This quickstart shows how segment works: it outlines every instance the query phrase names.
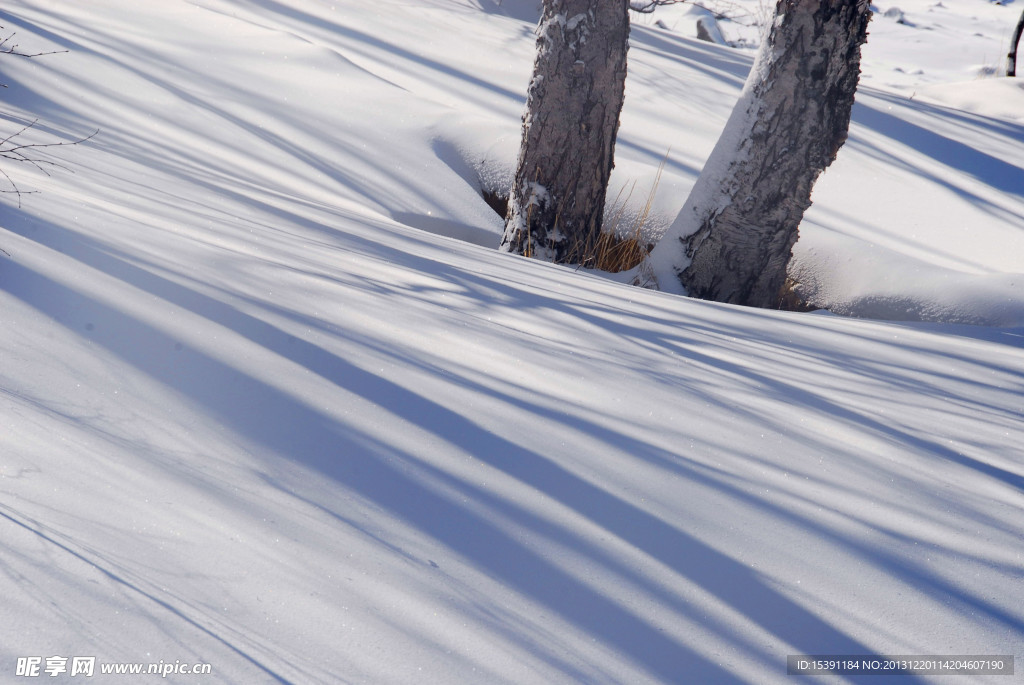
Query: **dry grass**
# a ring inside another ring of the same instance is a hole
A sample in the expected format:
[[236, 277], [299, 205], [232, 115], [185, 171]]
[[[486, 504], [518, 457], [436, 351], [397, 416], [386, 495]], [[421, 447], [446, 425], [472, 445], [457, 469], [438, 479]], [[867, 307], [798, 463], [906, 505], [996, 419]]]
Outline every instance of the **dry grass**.
[[600, 236], [592, 253], [593, 268], [612, 273], [630, 270], [642, 264], [653, 246], [648, 239], [646, 227], [657, 191], [670, 151], [668, 149], [660, 164], [643, 208], [633, 219], [631, 226], [623, 227], [623, 220], [626, 206], [636, 187], [635, 181], [624, 199], [625, 186], [621, 189], [611, 207], [611, 220], [607, 222], [606, 229]]
[[597, 242], [588, 261], [592, 262], [592, 268], [612, 273], [628, 270], [638, 266], [653, 246], [641, 242], [640, 236], [621, 238], [612, 233], [602, 233]]
[[798, 290], [800, 283], [789, 277], [787, 277], [779, 293], [777, 309], [787, 311], [808, 312], [818, 309], [808, 304], [799, 293]]

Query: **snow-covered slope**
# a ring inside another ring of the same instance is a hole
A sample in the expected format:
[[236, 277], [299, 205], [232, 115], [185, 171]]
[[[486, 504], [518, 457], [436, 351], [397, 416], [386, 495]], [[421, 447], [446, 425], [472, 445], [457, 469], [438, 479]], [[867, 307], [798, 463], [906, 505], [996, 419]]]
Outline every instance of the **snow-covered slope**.
[[[4, 167], [28, 196], [3, 195], [0, 210], [0, 371], [0, 682], [17, 682], [18, 657], [96, 656], [95, 683], [124, 681], [99, 669], [112, 663], [209, 663], [211, 676], [169, 675], [174, 683], [784, 683], [786, 654], [1014, 654], [1024, 638], [1024, 458], [1024, 329], [1020, 328], [1020, 126], [965, 90], [927, 83], [914, 99], [893, 87], [866, 90], [850, 144], [822, 180], [796, 265], [837, 308], [900, 315], [889, 296], [958, 312], [933, 279], [952, 273], [991, 326], [881, 322], [736, 309], [623, 286], [606, 279], [495, 252], [500, 222], [477, 194], [511, 165], [533, 49], [526, 2], [296, 0], [60, 3], [14, 0], [0, 12], [0, 23], [25, 47], [71, 51], [33, 60], [3, 60], [5, 128], [40, 118], [28, 141], [97, 137], [54, 154], [75, 173]], [[615, 183], [637, 185], [637, 205], [671, 146], [655, 209], [663, 221], [679, 209], [742, 83], [751, 55], [641, 23], [636, 29]], [[948, 682], [940, 678], [874, 678], [870, 682]], [[42, 673], [47, 682], [82, 682], [84, 676]]]

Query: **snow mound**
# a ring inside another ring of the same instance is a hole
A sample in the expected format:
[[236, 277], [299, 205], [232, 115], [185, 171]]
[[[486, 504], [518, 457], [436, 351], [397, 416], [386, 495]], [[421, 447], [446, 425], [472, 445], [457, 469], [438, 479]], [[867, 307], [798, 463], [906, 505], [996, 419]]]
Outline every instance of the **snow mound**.
[[835, 255], [842, 253], [833, 246], [825, 257], [814, 253], [808, 258], [806, 246], [790, 267], [790, 276], [799, 284], [797, 290], [811, 306], [825, 308], [836, 314], [855, 317], [899, 321], [919, 321], [1006, 327], [1024, 326], [1024, 274], [1008, 274], [1004, 273], [974, 274], [943, 268], [878, 247], [871, 251], [870, 258], [862, 251], [857, 259], [843, 259]]

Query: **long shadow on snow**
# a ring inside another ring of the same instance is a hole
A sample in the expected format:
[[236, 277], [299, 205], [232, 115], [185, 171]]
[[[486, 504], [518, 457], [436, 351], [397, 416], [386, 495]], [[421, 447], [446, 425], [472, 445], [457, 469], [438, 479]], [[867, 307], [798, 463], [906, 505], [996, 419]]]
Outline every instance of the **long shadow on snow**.
[[[70, 38], [76, 31], [69, 27], [67, 36], [55, 33], [32, 23], [30, 30], [71, 51], [85, 53], [142, 79], [198, 111], [208, 112], [231, 128], [219, 136], [201, 140], [202, 146], [188, 147], [163, 137], [143, 138], [144, 130], [132, 129], [121, 130], [116, 124], [102, 129], [100, 139], [89, 144], [129, 159], [148, 152], [155, 168], [221, 193], [229, 192], [224, 183], [235, 169], [218, 168], [217, 155], [210, 152], [225, 147], [238, 154], [251, 153], [245, 135], [268, 144], [269, 149], [284, 152], [311, 172], [308, 183], [323, 183], [322, 178], [333, 182], [324, 185], [327, 192], [343, 196], [351, 189], [373, 202], [382, 204], [394, 214], [401, 212], [402, 207], [391, 207], [389, 187], [401, 187], [413, 192], [428, 205], [436, 201], [421, 174], [401, 173], [375, 150], [348, 144], [325, 129], [322, 138], [341, 149], [312, 151], [260, 123], [252, 121], [198, 96], [167, 76], [164, 61], [160, 54], [142, 46], [135, 46], [132, 54], [135, 60], [143, 59], [154, 68], [147, 70], [132, 67], [129, 61], [115, 59], [118, 44], [106, 35], [89, 35], [90, 39], [109, 50], [100, 50]], [[64, 132], [49, 126], [78, 131], [93, 129], [97, 122], [70, 110], [62, 103], [39, 94], [30, 84], [7, 78], [15, 103], [43, 119], [35, 128], [65, 138]], [[274, 116], [293, 130], [311, 130], [311, 123], [282, 107]], [[391, 185], [375, 183], [367, 175], [349, 172], [346, 161], [350, 157], [375, 170], [380, 177], [391, 180]], [[230, 82], [219, 82], [219, 86], [228, 101], [245, 101], [250, 94]], [[171, 129], [181, 125], [175, 110], [168, 110], [159, 115], [163, 124]], [[36, 68], [59, 72], [59, 64], [39, 63]], [[134, 182], [133, 178], [119, 178], [114, 185], [119, 187]], [[238, 194], [247, 202], [258, 201]], [[190, 135], [197, 137], [201, 134], [193, 130]], [[360, 66], [352, 65], [361, 72], [366, 72]]]
[[[461, 283], [478, 294], [497, 288], [507, 296], [503, 304], [513, 309], [558, 310], [620, 335], [624, 339], [679, 351], [679, 355], [718, 374], [725, 373], [750, 385], [752, 395], [773, 400], [778, 406], [793, 406], [824, 415], [843, 425], [860, 426], [891, 444], [904, 446], [969, 469], [1024, 492], [1024, 478], [1020, 474], [960, 453], [935, 439], [929, 439], [843, 405], [826, 394], [784, 382], [758, 371], [755, 365], [743, 365], [702, 353], [702, 344], [692, 333], [715, 337], [748, 338], [748, 329], [690, 323], [688, 341], [682, 333], [669, 337], [595, 315], [584, 307], [567, 304], [561, 300], [493, 281], [450, 266], [425, 262], [418, 268], [429, 269], [448, 283]], [[841, 539], [842, 544], [865, 557], [879, 560], [882, 567], [899, 569], [944, 603], [951, 601], [981, 611], [1008, 626], [1020, 629], [1019, 619], [981, 597], [968, 592], [885, 551], [870, 549], [855, 539]], [[617, 449], [678, 470], [678, 455], [670, 455], [608, 429], [603, 425], [541, 405], [524, 402], [521, 397], [501, 393], [493, 387], [476, 384], [464, 376], [459, 380], [462, 386], [500, 397], [503, 401], [539, 416], [560, 417], [561, 423], [587, 435], [597, 437]], [[899, 377], [898, 370], [871, 365], [869, 359], [844, 355], [825, 357], [819, 349], [789, 340], [784, 347], [869, 378], [883, 378], [915, 392], [928, 392], [927, 388]], [[715, 403], [726, 411], [748, 416], [752, 420], [770, 424], [775, 420], [716, 395], [714, 387], [674, 377], [671, 382], [681, 386], [682, 391]], [[1014, 417], [1005, 407], [978, 405], [979, 410], [995, 413], [1009, 421]], [[805, 434], [801, 439], [826, 453], [835, 447]], [[379, 350], [405, 365], [422, 363], [389, 350]], [[809, 521], [803, 525], [826, 537], [839, 538]], [[934, 498], [934, 505], [942, 510], [950, 505], [943, 494]], [[413, 297], [417, 294], [389, 286], [394, 296]], [[367, 288], [389, 292], [387, 283], [366, 284]], [[963, 383], [983, 385], [974, 379], [954, 377]], [[895, 471], [889, 476], [912, 483], [907, 477]], [[682, 475], [692, 479], [698, 474], [688, 467]], [[987, 366], [982, 360], [962, 359], [978, 366]], [[439, 369], [423, 365], [428, 373], [438, 373]], [[770, 503], [758, 500], [761, 508], [771, 508]], [[773, 361], [766, 357], [763, 364], [768, 368]], [[652, 383], [664, 380], [652, 374]], [[971, 511], [972, 516], [983, 517], [979, 512]], [[999, 528], [997, 520], [987, 522]], [[788, 324], [799, 329], [797, 321]], [[753, 340], [754, 346], [766, 342]], [[792, 338], [800, 338], [797, 330]]]
[[[819, 538], [827, 539], [882, 568], [895, 570], [898, 576], [908, 579], [909, 585], [932, 597], [940, 604], [957, 604], [969, 615], [980, 611], [1015, 630], [1022, 629], [1018, 618], [986, 600], [951, 584], [943, 578], [884, 549], [870, 546], [853, 536], [846, 536], [813, 520], [807, 519], [728, 483], [728, 474], [691, 460], [681, 453], [670, 453], [624, 435], [598, 422], [497, 390], [495, 386], [477, 383], [464, 374], [458, 380], [459, 387], [496, 397], [504, 403], [539, 417], [553, 419], [583, 435], [601, 440], [616, 450], [675, 472], [690, 481], [699, 482], [762, 511], [765, 515], [783, 519]], [[870, 417], [846, 408], [824, 395], [783, 383], [740, 366], [696, 352], [698, 344], [694, 341], [682, 354], [715, 372], [748, 379], [752, 385], [761, 384], [761, 394], [787, 406], [792, 404], [825, 414], [849, 425], [861, 425], [900, 444], [913, 446], [1012, 485], [1016, 484], [1017, 475], [959, 454], [934, 441], [916, 440], [915, 436], [893, 429]], [[476, 491], [473, 497], [478, 500], [492, 500], [491, 508], [503, 511], [504, 515], [566, 545], [580, 545], [542, 520], [543, 529], [537, 529], [538, 520], [483, 491]], [[688, 394], [718, 405], [724, 410], [762, 423], [773, 420], [716, 396], [714, 387], [694, 381], [688, 383], [673, 379]], [[357, 345], [371, 347], [379, 354], [405, 366], [416, 366], [431, 374], [452, 374], [453, 366], [435, 366], [366, 340], [350, 338]], [[801, 439], [821, 453], [836, 451], [835, 445], [804, 434]], [[283, 308], [269, 305], [270, 309], [307, 327], [316, 324]], [[587, 553], [607, 567], [616, 567], [618, 562], [591, 548]], [[886, 472], [888, 477], [906, 482], [907, 487], [913, 487], [913, 480], [895, 471]], [[661, 593], [664, 604], [686, 610], [675, 597]], [[719, 590], [696, 573], [688, 576], [699, 581], [706, 589]], [[613, 531], [636, 545], [641, 534], [627, 538], [627, 530]], [[657, 557], [656, 544], [642, 544], [640, 548]], [[935, 507], [948, 507], [949, 501], [936, 498]], [[862, 524], [878, 529], [877, 525], [863, 519]], [[977, 561], [992, 566], [992, 561], [978, 557]], [[323, 332], [338, 335], [337, 331], [322, 327]], [[442, 480], [450, 477], [438, 472], [433, 475]], [[659, 589], [649, 585], [651, 594], [660, 594]], [[850, 518], [850, 513], [835, 509], [836, 513]], [[598, 520], [591, 511], [582, 511], [594, 520]], [[494, 464], [508, 473], [513, 473], [508, 467]], [[998, 521], [987, 521], [991, 525], [999, 527]], [[588, 501], [584, 496], [573, 501]], [[553, 478], [556, 485], [563, 479]]]
[[[174, 337], [14, 262], [4, 264], [0, 288], [68, 327], [71, 332], [79, 334], [86, 319], [94, 325], [90, 339], [141, 371], [191, 398], [241, 435], [274, 453], [314, 468], [364, 496], [486, 570], [488, 574], [537, 601], [630, 658], [666, 683], [685, 673], [702, 682], [738, 682], [736, 677], [590, 588], [497, 527], [437, 493], [387, 462], [390, 458], [417, 464], [416, 456], [398, 452], [384, 442], [296, 400], [292, 396], [194, 349], [177, 350]], [[401, 407], [401, 415], [467, 451], [500, 466], [505, 460], [518, 460], [544, 477], [555, 476], [557, 485], [605, 500], [611, 498], [520, 447], [501, 440], [452, 411], [235, 310], [229, 318], [218, 322], [263, 341], [281, 341], [269, 346], [308, 366], [310, 359], [320, 359], [331, 381], [383, 408]], [[648, 515], [639, 516], [626, 504], [609, 501], [602, 503], [630, 515], [634, 525], [651, 525], [669, 535], [682, 535]], [[719, 561], [744, 576], [749, 572], [724, 556]], [[527, 481], [539, 485], [541, 478], [518, 467]], [[780, 609], [789, 602], [766, 587]], [[552, 653], [546, 657], [562, 669], [572, 669]], [[667, 540], [668, 545], [687, 545], [687, 539]], [[192, 303], [202, 295], [181, 292]], [[209, 301], [216, 308], [231, 309], [220, 303]]]
[[394, 43], [388, 42], [344, 24], [320, 18], [273, 0], [259, 0], [256, 4], [270, 12], [298, 22], [305, 27], [317, 27], [327, 33], [344, 37], [367, 46], [362, 53], [370, 60], [378, 60], [383, 55], [426, 66], [450, 79], [466, 82], [518, 103], [525, 103], [525, 93], [512, 92], [502, 87], [444, 63], [438, 62]]
[[[174, 337], [16, 264], [10, 264], [0, 280], [7, 291], [79, 332], [88, 318], [95, 324], [90, 338], [139, 369], [193, 399], [239, 433], [274, 452], [313, 467], [367, 497], [479, 565], [500, 581], [545, 605], [635, 661], [666, 682], [675, 682], [682, 673], [705, 682], [734, 682], [738, 678], [602, 596], [484, 520], [473, 515], [386, 463], [390, 455], [419, 465], [416, 455], [397, 453], [378, 437], [343, 424], [272, 386], [195, 350], [176, 351]], [[569, 507], [635, 545], [795, 648], [808, 652], [871, 653], [868, 648], [777, 591], [746, 566], [628, 502], [607, 493], [540, 455], [490, 432], [455, 411], [363, 369], [248, 314], [121, 261], [79, 235], [78, 259], [163, 298], [195, 311], [323, 377], [372, 404], [393, 411], [427, 431]], [[437, 269], [436, 262], [404, 254], [394, 256], [411, 268]], [[645, 453], [649, 447], [622, 436], [619, 448]], [[527, 297], [537, 307], [536, 295], [509, 288], [509, 297]], [[546, 306], [565, 308], [558, 300], [544, 298]], [[49, 225], [50, 238], [66, 230]]]
[[[869, 105], [862, 98], [854, 106], [854, 121], [879, 133], [909, 146], [921, 153], [952, 169], [956, 170], [1008, 195], [1024, 198], [1024, 168], [1004, 161], [957, 141]], [[995, 215], [1017, 223], [1024, 221], [1024, 215], [996, 205], [959, 185], [913, 165], [892, 153], [864, 141], [854, 143], [866, 148], [871, 154], [919, 175]], [[1024, 127], [1020, 127], [1019, 135], [1024, 136]], [[939, 114], [945, 116], [940, 109]]]
[[185, 612], [159, 596], [152, 590], [148, 590], [115, 569], [106, 567], [97, 559], [76, 549], [73, 541], [63, 542], [54, 534], [47, 531], [37, 522], [26, 520], [19, 513], [0, 503], [0, 517], [36, 536], [45, 542], [56, 547], [65, 553], [97, 571], [118, 585], [141, 597], [182, 622], [226, 647], [273, 681], [285, 685], [289, 685], [293, 682], [276, 672], [273, 667], [261, 661], [219, 634], [212, 628], [204, 624], [201, 619], [190, 616]]
[[[682, 356], [718, 373], [724, 372], [745, 382], [753, 393], [773, 398], [782, 405], [796, 404], [812, 412], [821, 413], [843, 424], [863, 427], [893, 444], [905, 446], [975, 471], [1018, 490], [1024, 490], [1024, 477], [1017, 473], [958, 452], [937, 440], [930, 440], [865, 413], [848, 408], [824, 394], [780, 381], [757, 370], [754, 365], [742, 365], [704, 354], [698, 340], [687, 340], [681, 335], [661, 335], [599, 315], [599, 311], [615, 312], [605, 305], [569, 305], [558, 299], [545, 296], [534, 288], [516, 287], [506, 281], [498, 284], [491, 278], [414, 256], [419, 250], [409, 250], [401, 260], [417, 269], [429, 270], [446, 282], [461, 284], [476, 297], [518, 310], [559, 311], [614, 333], [626, 340], [667, 350], [678, 350]], [[795, 321], [784, 324], [793, 329], [788, 338], [785, 332], [778, 333], [777, 340], [750, 340], [752, 345], [787, 350], [872, 378], [879, 378], [914, 392], [930, 392], [920, 379], [903, 379], [898, 369], [886, 367], [867, 357], [824, 355], [820, 349], [800, 343], [800, 324]], [[699, 324], [695, 318], [689, 328], [712, 338], [720, 337], [749, 338], [749, 330], [721, 324]], [[608, 432], [599, 424], [588, 423], [579, 426], [582, 433], [602, 436], [608, 444], [634, 451], [639, 445], [619, 445], [626, 438]], [[714, 398], [714, 389], [688, 385], [681, 390], [710, 399], [727, 411], [746, 411], [734, 403]], [[963, 600], [1006, 623], [1015, 620], [983, 600], [965, 595]], [[416, 293], [386, 282], [358, 286], [401, 297], [417, 297]], [[977, 404], [978, 409], [1012, 421], [1013, 415], [1005, 407]], [[1006, 372], [979, 359], [959, 357], [962, 362], [996, 371]], [[956, 596], [957, 590], [937, 579], [933, 583], [938, 593]], [[970, 377], [948, 376], [952, 380], [969, 385], [990, 386]], [[533, 405], [524, 408], [539, 415], [549, 414], [552, 408]], [[404, 364], [417, 364], [414, 360], [383, 350]], [[566, 425], [585, 423], [582, 419], [566, 415]], [[846, 333], [857, 336], [857, 323], [851, 322]], [[875, 344], [893, 344], [873, 337], [861, 336]], [[652, 323], [666, 325], [665, 321], [653, 316], [646, 316]], [[477, 386], [477, 391], [497, 394], [496, 389]], [[381, 246], [366, 242], [366, 254]], [[509, 395], [502, 400], [514, 404], [522, 400]], [[957, 355], [943, 352], [942, 359], [956, 359]], [[750, 412], [751, 419], [773, 420]], [[347, 241], [365, 242], [356, 236], [346, 236]], [[651, 374], [652, 382], [664, 382], [657, 374]], [[937, 498], [935, 505], [941, 508], [949, 504]], [[765, 366], [772, 364], [771, 358], [764, 358]], [[437, 368], [424, 368], [428, 372], [437, 373]], [[930, 354], [929, 350], [921, 349], [919, 354]], [[715, 306], [696, 302], [696, 306]]]

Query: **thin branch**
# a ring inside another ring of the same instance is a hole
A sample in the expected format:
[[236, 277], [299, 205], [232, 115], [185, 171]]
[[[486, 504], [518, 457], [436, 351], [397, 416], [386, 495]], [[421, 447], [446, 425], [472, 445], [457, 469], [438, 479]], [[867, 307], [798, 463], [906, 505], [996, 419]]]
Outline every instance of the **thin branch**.
[[[710, 12], [717, 19], [725, 19], [745, 25], [754, 25], [758, 23], [756, 18], [752, 21], [739, 21], [740, 17], [753, 17], [753, 13], [740, 7], [733, 2], [715, 2], [717, 9], [695, 0], [630, 0], [629, 9], [640, 14], [651, 14], [659, 7], [684, 3], [688, 3]], [[731, 17], [729, 11], [733, 12]]]
[[19, 50], [19, 44], [8, 44], [17, 33], [12, 33], [0, 39], [0, 54], [3, 54], [28, 58], [32, 58], [49, 55], [65, 53], [70, 52], [67, 50], [57, 50], [33, 53], [26, 53]]
[[631, 0], [630, 3], [629, 9], [638, 13], [652, 13], [659, 6], [667, 3], [659, 0]]
[[[99, 133], [99, 129], [89, 135], [74, 141], [60, 141], [52, 143], [20, 143], [16, 140], [39, 122], [37, 118], [16, 132], [0, 140], [0, 158], [31, 165], [49, 177], [49, 172], [43, 167], [52, 167], [70, 171], [68, 167], [51, 160], [44, 159], [36, 155], [38, 151], [47, 148], [84, 143]], [[32, 53], [23, 52], [17, 43], [12, 42], [16, 34], [13, 32], [0, 38], [0, 54], [26, 58], [32, 58], [69, 52], [68, 50], [57, 50]], [[13, 194], [17, 196], [20, 209], [22, 196], [37, 191], [22, 191], [4, 169], [0, 168], [0, 173], [9, 185], [10, 189], [0, 189], [0, 193]], [[7, 88], [6, 84], [0, 83], [0, 87]]]
[[[52, 160], [44, 159], [38, 156], [37, 152], [43, 149], [81, 144], [91, 139], [99, 133], [99, 128], [90, 135], [71, 141], [60, 141], [49, 143], [17, 143], [17, 138], [36, 125], [39, 120], [34, 120], [17, 131], [0, 141], [0, 158], [29, 164], [44, 174], [51, 176], [45, 167], [52, 167], [71, 172], [70, 168]], [[0, 190], [0, 192], [14, 194], [18, 197], [19, 208], [21, 204], [21, 196], [35, 191], [21, 191], [6, 171], [0, 168], [0, 172], [12, 188], [8, 190]]]
[[23, 195], [35, 193], [39, 191], [22, 191], [18, 187], [7, 173], [0, 167], [0, 172], [10, 185], [11, 189], [10, 190], [0, 189], [0, 193], [9, 194], [13, 194], [17, 196], [19, 210], [21, 207], [21, 199]]
[[[0, 39], [0, 55], [8, 55], [27, 58], [32, 58], [69, 52], [68, 50], [58, 50], [34, 53], [28, 53], [20, 51], [17, 44], [8, 44], [17, 33], [12, 33]], [[8, 88], [7, 84], [0, 82], [0, 88]], [[0, 29], [4, 28], [0, 25]]]

